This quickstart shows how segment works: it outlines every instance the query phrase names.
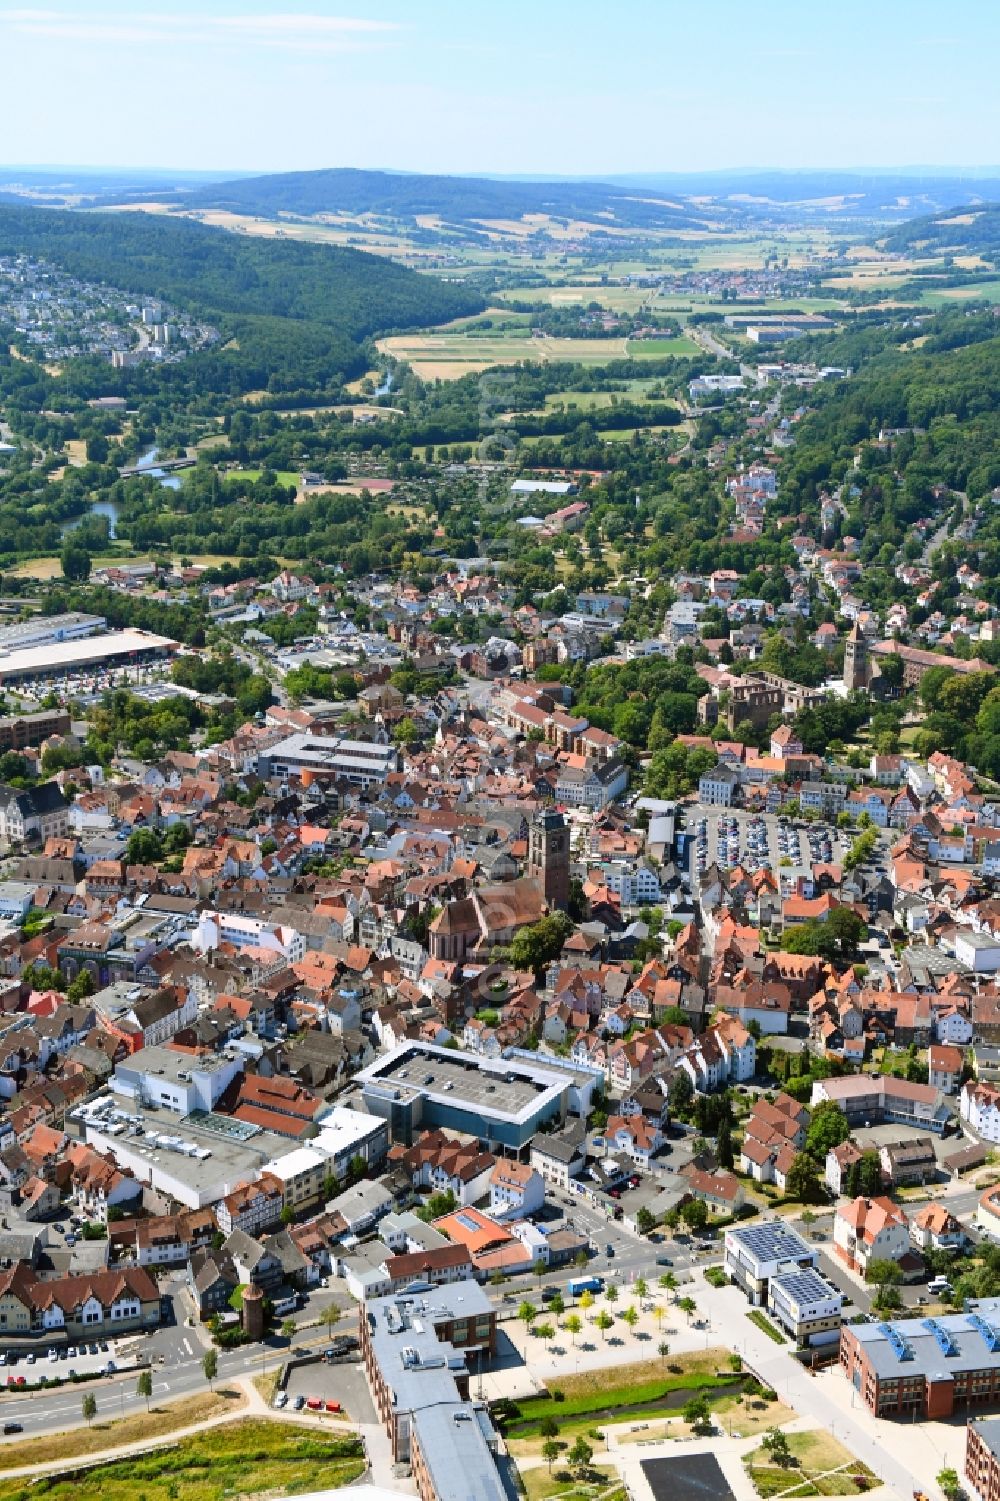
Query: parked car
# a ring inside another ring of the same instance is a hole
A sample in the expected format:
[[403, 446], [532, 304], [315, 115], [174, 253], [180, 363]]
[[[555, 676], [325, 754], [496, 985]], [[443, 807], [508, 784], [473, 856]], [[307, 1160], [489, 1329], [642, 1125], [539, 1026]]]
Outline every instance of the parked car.
[[305, 1405], [306, 1398], [301, 1394], [297, 1394], [293, 1401], [293, 1407], [295, 1411], [300, 1411]]
[[23, 1432], [23, 1425], [18, 1422], [5, 1422], [3, 1428], [3, 1432], [5, 1436]]
[[279, 1391], [274, 1398], [274, 1407], [279, 1409], [283, 1408], [287, 1405], [288, 1399], [287, 1393], [283, 1391]]

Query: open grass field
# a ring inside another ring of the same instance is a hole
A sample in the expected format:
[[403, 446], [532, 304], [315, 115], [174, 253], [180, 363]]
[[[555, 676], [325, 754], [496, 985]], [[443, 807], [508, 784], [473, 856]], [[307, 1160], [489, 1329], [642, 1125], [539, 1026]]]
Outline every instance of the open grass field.
[[659, 359], [674, 355], [689, 355], [697, 352], [697, 346], [686, 337], [667, 340], [634, 341], [622, 338], [588, 339], [546, 337], [534, 338], [514, 330], [464, 334], [459, 331], [438, 330], [430, 333], [392, 336], [379, 341], [377, 346], [381, 352], [407, 362], [421, 378], [449, 380], [497, 366], [524, 363], [569, 362], [598, 367], [620, 359]]
[[[50, 1462], [83, 1458], [112, 1448], [163, 1437], [226, 1412], [237, 1410], [245, 1406], [245, 1398], [241, 1392], [221, 1390], [206, 1392], [172, 1403], [154, 1405], [148, 1413], [138, 1413], [125, 1418], [102, 1420], [101, 1415], [89, 1426], [3, 1445], [0, 1449], [0, 1471]], [[107, 1399], [110, 1404], [118, 1401], [115, 1395]]]
[[[283, 486], [298, 487], [300, 478], [298, 472], [288, 471], [276, 471], [276, 481]], [[262, 473], [261, 469], [235, 469], [228, 472], [230, 476], [238, 475], [252, 482], [258, 481]]]
[[522, 1473], [522, 1477], [528, 1501], [612, 1501], [625, 1496], [625, 1490], [613, 1471], [606, 1467], [596, 1466], [589, 1471], [586, 1479], [578, 1478], [568, 1481], [558, 1479], [558, 1473], [562, 1466], [557, 1462], [551, 1474], [546, 1466], [532, 1468]]
[[666, 1361], [658, 1359], [594, 1370], [560, 1380], [559, 1385], [563, 1398], [557, 1402], [548, 1395], [526, 1398], [517, 1402], [518, 1416], [513, 1420], [516, 1430], [523, 1424], [534, 1424], [551, 1415], [561, 1424], [573, 1418], [656, 1402], [672, 1392], [724, 1386], [739, 1379], [728, 1367], [728, 1352], [717, 1347], [703, 1351], [681, 1354]]
[[877, 1483], [874, 1473], [824, 1429], [786, 1435], [793, 1462], [791, 1466], [777, 1466], [761, 1447], [746, 1457], [745, 1466], [758, 1494], [765, 1498], [786, 1497], [849, 1496], [858, 1494]]
[[[148, 1501], [218, 1501], [227, 1495], [247, 1498], [341, 1487], [356, 1479], [366, 1468], [359, 1439], [352, 1437], [335, 1437], [287, 1422], [249, 1419], [201, 1432], [153, 1452], [81, 1470], [67, 1470], [34, 1485], [54, 1501], [135, 1501], [140, 1494]], [[24, 1494], [24, 1481], [0, 1479], [0, 1501], [13, 1501]]]

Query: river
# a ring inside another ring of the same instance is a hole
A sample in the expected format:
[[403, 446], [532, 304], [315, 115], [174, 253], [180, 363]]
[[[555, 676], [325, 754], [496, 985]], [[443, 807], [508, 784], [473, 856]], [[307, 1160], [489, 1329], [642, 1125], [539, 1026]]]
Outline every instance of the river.
[[[98, 500], [82, 515], [73, 518], [62, 526], [61, 533], [64, 537], [79, 528], [89, 516], [103, 516], [108, 520], [108, 540], [115, 540], [119, 513], [116, 503], [110, 500]], [[154, 446], [136, 458], [135, 467], [150, 477], [158, 480], [163, 487], [175, 490], [180, 488], [182, 481], [180, 475], [168, 473], [158, 466], [157, 462], [159, 450]]]

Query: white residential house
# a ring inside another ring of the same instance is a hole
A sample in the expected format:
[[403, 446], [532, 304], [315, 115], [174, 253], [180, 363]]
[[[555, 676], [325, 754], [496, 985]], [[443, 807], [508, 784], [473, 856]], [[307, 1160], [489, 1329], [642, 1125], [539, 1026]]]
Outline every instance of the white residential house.
[[910, 1250], [909, 1222], [903, 1210], [885, 1196], [872, 1199], [859, 1197], [838, 1209], [834, 1222], [834, 1250], [850, 1268], [866, 1275], [869, 1262], [877, 1260], [900, 1261]]
[[495, 1218], [521, 1218], [536, 1213], [542, 1208], [545, 1198], [545, 1185], [541, 1173], [527, 1164], [512, 1160], [503, 1159], [496, 1163], [490, 1178], [490, 1215]]

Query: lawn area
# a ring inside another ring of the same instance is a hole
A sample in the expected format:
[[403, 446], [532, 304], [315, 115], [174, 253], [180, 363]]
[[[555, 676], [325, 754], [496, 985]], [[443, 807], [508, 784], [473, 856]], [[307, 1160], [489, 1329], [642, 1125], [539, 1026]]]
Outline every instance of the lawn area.
[[747, 1311], [746, 1316], [771, 1339], [777, 1344], [787, 1344], [785, 1337], [769, 1319], [758, 1308]]
[[766, 1498], [856, 1495], [879, 1484], [873, 1472], [825, 1430], [786, 1435], [793, 1462], [791, 1466], [780, 1466], [773, 1463], [769, 1454], [762, 1448], [753, 1451], [744, 1462], [758, 1495]]
[[514, 1436], [527, 1436], [543, 1418], [553, 1417], [562, 1425], [567, 1420], [592, 1414], [596, 1417], [619, 1408], [634, 1408], [657, 1402], [672, 1392], [701, 1390], [737, 1382], [742, 1378], [728, 1368], [729, 1352], [720, 1348], [679, 1355], [667, 1361], [653, 1360], [590, 1371], [552, 1383], [563, 1394], [560, 1401], [549, 1395], [518, 1400], [509, 1420]]
[[[207, 1392], [170, 1404], [154, 1405], [150, 1411], [103, 1422], [100, 1416], [89, 1426], [4, 1445], [0, 1452], [3, 1470], [53, 1461], [83, 1458], [110, 1448], [165, 1436], [224, 1412], [237, 1410], [246, 1403], [242, 1395], [221, 1390]], [[99, 1408], [105, 1400], [114, 1405], [118, 1401], [117, 1392], [111, 1398], [99, 1400]]]
[[[150, 1501], [217, 1501], [226, 1496], [252, 1497], [333, 1488], [349, 1484], [363, 1472], [365, 1465], [360, 1440], [354, 1436], [337, 1438], [292, 1424], [250, 1419], [202, 1432], [154, 1452], [74, 1472], [68, 1471], [34, 1483], [32, 1489], [58, 1501], [134, 1501], [138, 1494]], [[11, 1501], [24, 1494], [24, 1481], [12, 1479], [0, 1483], [0, 1501]]]
[[605, 1467], [596, 1466], [588, 1472], [588, 1479], [558, 1480], [557, 1473], [565, 1467], [557, 1461], [550, 1475], [547, 1466], [536, 1467], [523, 1472], [522, 1477], [528, 1501], [614, 1501], [625, 1494], [624, 1490], [613, 1471]]
[[[277, 483], [297, 489], [299, 484], [299, 473], [291, 471], [274, 471]], [[232, 476], [237, 475], [254, 483], [260, 479], [262, 471], [258, 469], [235, 469], [227, 472]]]

